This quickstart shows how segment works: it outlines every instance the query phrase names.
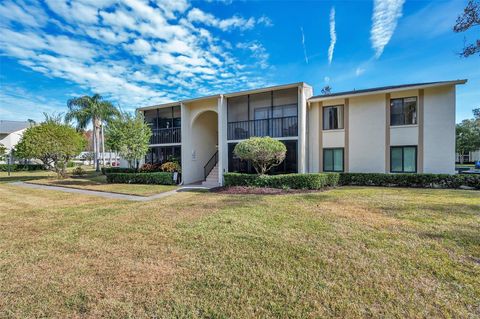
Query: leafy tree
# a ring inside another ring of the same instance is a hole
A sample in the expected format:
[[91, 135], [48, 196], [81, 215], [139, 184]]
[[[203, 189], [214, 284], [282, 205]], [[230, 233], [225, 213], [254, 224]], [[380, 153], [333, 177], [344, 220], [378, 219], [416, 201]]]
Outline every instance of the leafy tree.
[[119, 115], [119, 112], [115, 106], [110, 102], [106, 101], [98, 94], [94, 94], [93, 96], [84, 96], [68, 100], [67, 105], [69, 109], [65, 117], [66, 121], [76, 120], [78, 130], [84, 130], [90, 122], [93, 126], [94, 136], [94, 161], [97, 171], [99, 171], [98, 161], [100, 150], [100, 134], [102, 123], [111, 121], [115, 117]]
[[473, 109], [473, 112], [475, 120], [477, 121], [480, 126], [480, 108], [476, 108], [478, 109]]
[[[480, 0], [469, 0], [469, 1], [463, 13], [457, 18], [456, 23], [453, 29], [455, 33], [464, 32], [468, 30], [473, 27], [480, 25]], [[480, 39], [477, 39], [475, 42], [464, 46], [462, 52], [460, 52], [460, 56], [464, 57], [468, 57], [477, 53], [480, 53]]]
[[7, 150], [5, 146], [4, 145], [0, 143], [0, 161], [2, 161], [6, 159]]
[[268, 172], [272, 168], [282, 163], [286, 155], [286, 146], [281, 142], [270, 137], [252, 137], [247, 140], [242, 141], [235, 146], [234, 154], [243, 160], [251, 161], [252, 164], [258, 174], [262, 175]]
[[56, 172], [59, 177], [65, 177], [67, 162], [81, 152], [86, 142], [84, 138], [73, 128], [68, 125], [49, 120], [38, 125], [27, 128], [20, 141], [16, 146], [16, 156], [21, 158], [28, 159], [33, 158], [38, 159], [42, 162], [46, 169]]
[[475, 151], [480, 149], [480, 127], [476, 120], [471, 119], [467, 119], [456, 125], [456, 152], [460, 154], [460, 162], [463, 163], [463, 156], [469, 152]]
[[143, 113], [138, 112], [134, 115], [126, 113], [122, 114], [118, 117], [110, 122], [107, 128], [107, 142], [110, 149], [119, 153], [122, 157], [128, 161], [130, 167], [134, 167], [133, 163], [135, 163], [135, 167], [138, 168], [138, 161], [142, 159], [147, 154], [151, 135], [152, 133], [150, 127], [145, 123]]

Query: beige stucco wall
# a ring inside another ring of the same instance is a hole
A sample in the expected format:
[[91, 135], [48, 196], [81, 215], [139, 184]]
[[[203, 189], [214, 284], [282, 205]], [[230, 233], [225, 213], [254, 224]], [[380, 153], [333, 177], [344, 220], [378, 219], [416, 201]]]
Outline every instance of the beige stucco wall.
[[390, 126], [390, 145], [395, 146], [418, 145], [418, 129], [419, 131], [418, 125], [408, 125], [404, 126]]
[[424, 105], [425, 109], [424, 134], [424, 173], [448, 173], [453, 174], [455, 171], [455, 86], [445, 86], [441, 87], [425, 89]]
[[350, 109], [349, 124], [350, 128], [349, 143], [349, 172], [385, 172], [385, 111], [385, 95], [381, 94], [367, 96], [354, 98], [350, 98]]
[[203, 169], [206, 163], [215, 152], [218, 138], [218, 127], [217, 104], [218, 102], [216, 98], [188, 103], [182, 105], [182, 170], [183, 180], [185, 184], [201, 181], [205, 178]]
[[322, 136], [323, 148], [335, 148], [344, 147], [345, 145], [345, 133], [344, 129], [340, 129], [336, 130], [323, 130], [322, 132]]

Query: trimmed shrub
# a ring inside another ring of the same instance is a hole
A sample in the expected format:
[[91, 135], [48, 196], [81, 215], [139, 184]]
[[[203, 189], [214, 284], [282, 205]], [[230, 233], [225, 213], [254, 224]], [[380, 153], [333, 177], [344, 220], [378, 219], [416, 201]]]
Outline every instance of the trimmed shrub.
[[166, 162], [161, 165], [161, 170], [165, 172], [181, 172], [181, 167], [179, 163], [177, 162]]
[[81, 177], [87, 174], [86, 173], [86, 172], [82, 167], [78, 166], [74, 169], [73, 168], [72, 175], [76, 177]]
[[43, 165], [39, 164], [0, 164], [0, 171], [8, 171], [8, 167], [10, 166], [10, 171], [27, 171], [44, 170], [44, 169]]
[[323, 189], [321, 188], [336, 186], [339, 180], [339, 174], [335, 173], [302, 174], [292, 174], [270, 175], [258, 175], [234, 173], [225, 173], [224, 176], [225, 182], [225, 186], [244, 186], [263, 187], [280, 188], [303, 189]]
[[162, 171], [161, 166], [159, 163], [144, 163], [139, 170], [139, 172], [147, 173], [148, 172], [158, 172]]
[[443, 174], [395, 174], [373, 173], [340, 173], [339, 185], [345, 185], [368, 186], [407, 187], [422, 188], [459, 188], [463, 186], [480, 189], [480, 175], [468, 174], [459, 174], [455, 175]]
[[107, 183], [115, 183], [138, 184], [152, 184], [169, 185], [173, 185], [176, 183], [173, 179], [173, 173], [165, 172], [154, 172], [150, 173], [106, 173]]
[[107, 175], [105, 174], [116, 173], [135, 173], [136, 171], [136, 169], [132, 168], [114, 167], [102, 167], [101, 170], [102, 174]]

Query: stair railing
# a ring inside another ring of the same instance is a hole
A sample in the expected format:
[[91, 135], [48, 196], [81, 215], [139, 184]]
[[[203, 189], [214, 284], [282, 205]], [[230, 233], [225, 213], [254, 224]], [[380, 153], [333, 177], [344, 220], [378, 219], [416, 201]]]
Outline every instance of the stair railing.
[[204, 167], [204, 178], [205, 180], [218, 162], [218, 151], [216, 151], [213, 156], [209, 159]]

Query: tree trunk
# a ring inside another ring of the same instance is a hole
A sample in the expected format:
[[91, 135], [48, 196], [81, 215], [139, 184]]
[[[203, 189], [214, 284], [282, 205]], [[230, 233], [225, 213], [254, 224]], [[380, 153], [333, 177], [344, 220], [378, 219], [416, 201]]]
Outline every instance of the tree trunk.
[[99, 163], [100, 143], [100, 129], [99, 131], [100, 122], [98, 117], [94, 117], [93, 119], [94, 125], [94, 133], [96, 142], [95, 149], [95, 169], [98, 173], [100, 170]]
[[103, 123], [101, 123], [101, 128], [102, 144], [102, 163], [103, 161], [102, 165], [105, 166], [105, 147], [104, 130]]

